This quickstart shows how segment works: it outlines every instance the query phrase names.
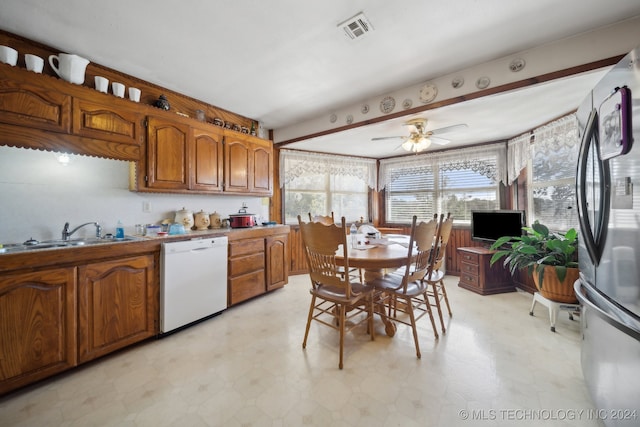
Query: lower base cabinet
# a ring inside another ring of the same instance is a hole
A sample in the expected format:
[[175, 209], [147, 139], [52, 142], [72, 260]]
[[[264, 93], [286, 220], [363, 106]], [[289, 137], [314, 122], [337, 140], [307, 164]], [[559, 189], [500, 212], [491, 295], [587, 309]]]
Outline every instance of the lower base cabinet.
[[78, 358], [80, 363], [91, 360], [155, 335], [157, 330], [158, 297], [154, 283], [154, 257], [147, 255], [90, 264], [79, 267], [78, 304]]
[[231, 306], [285, 285], [288, 281], [289, 252], [287, 243], [288, 239], [288, 231], [287, 234], [277, 234], [265, 237], [240, 239], [229, 242], [228, 279], [228, 305]]
[[0, 395], [74, 367], [85, 362], [153, 336], [158, 333], [159, 293], [154, 254], [140, 254], [112, 260], [37, 271], [28, 270], [0, 275]]
[[0, 394], [4, 393], [76, 366], [77, 362], [76, 327], [76, 267], [70, 267], [34, 272], [17, 273], [0, 276]]

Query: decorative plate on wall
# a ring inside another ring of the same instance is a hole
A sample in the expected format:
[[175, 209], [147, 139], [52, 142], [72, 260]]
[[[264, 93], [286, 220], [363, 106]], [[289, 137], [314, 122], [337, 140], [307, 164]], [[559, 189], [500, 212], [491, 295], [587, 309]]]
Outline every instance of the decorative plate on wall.
[[361, 108], [361, 112], [362, 114], [366, 114], [368, 113], [370, 108], [368, 104], [363, 104]]
[[353, 123], [353, 119], [354, 120], [352, 115], [350, 114], [346, 116], [346, 123], [349, 124]]
[[464, 84], [464, 78], [460, 77], [457, 77], [452, 80], [451, 84], [454, 89], [457, 89], [463, 86]]
[[438, 93], [438, 89], [437, 86], [431, 83], [427, 83], [420, 88], [419, 95], [421, 102], [426, 103], [433, 101], [436, 97]]
[[510, 71], [515, 72], [521, 71], [525, 66], [525, 62], [524, 59], [518, 58], [513, 60], [512, 60], [509, 66]]
[[395, 100], [392, 96], [388, 96], [384, 98], [383, 98], [380, 104], [380, 111], [386, 114], [389, 113], [393, 111], [395, 107]]
[[403, 109], [408, 109], [412, 107], [412, 100], [408, 98], [404, 100], [402, 105], [403, 107]]
[[490, 84], [490, 78], [485, 76], [484, 77], [480, 77], [476, 82], [476, 87], [479, 89], [483, 89], [487, 88]]
[[337, 115], [335, 114], [331, 114], [330, 118], [329, 119], [331, 123], [335, 123], [337, 119]]

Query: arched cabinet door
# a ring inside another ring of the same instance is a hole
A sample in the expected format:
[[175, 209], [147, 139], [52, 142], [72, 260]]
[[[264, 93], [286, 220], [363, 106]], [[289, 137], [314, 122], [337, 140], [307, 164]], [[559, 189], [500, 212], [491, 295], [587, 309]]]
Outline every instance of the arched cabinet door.
[[273, 190], [273, 147], [270, 141], [251, 136], [230, 131], [225, 131], [225, 192], [248, 193], [260, 195], [271, 195]]
[[0, 275], [0, 326], [0, 367], [0, 395], [9, 391], [71, 368], [77, 365], [76, 316], [76, 267], [69, 267], [37, 271], [26, 271]]
[[216, 192], [221, 192], [223, 188], [223, 131], [216, 128], [204, 129], [195, 127], [192, 129], [193, 137], [193, 146], [192, 153], [193, 157], [190, 175], [191, 183], [189, 189]]
[[154, 270], [154, 255], [141, 255], [132, 257], [88, 264], [79, 267], [78, 272], [79, 281], [78, 288], [78, 354], [79, 362], [86, 362], [155, 335], [158, 331], [159, 305]]
[[189, 142], [191, 133], [191, 129], [188, 125], [176, 120], [168, 120], [152, 116], [147, 119], [147, 169], [146, 186], [155, 189], [165, 189], [186, 190], [189, 186], [189, 176], [191, 149]]

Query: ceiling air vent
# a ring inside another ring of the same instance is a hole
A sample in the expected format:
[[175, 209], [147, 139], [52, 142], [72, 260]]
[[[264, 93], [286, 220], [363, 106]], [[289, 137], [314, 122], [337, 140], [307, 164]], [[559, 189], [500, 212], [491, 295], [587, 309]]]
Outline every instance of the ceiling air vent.
[[339, 24], [338, 27], [343, 29], [350, 39], [354, 39], [361, 38], [370, 32], [374, 29], [372, 25], [366, 17], [362, 12], [361, 12], [349, 19]]

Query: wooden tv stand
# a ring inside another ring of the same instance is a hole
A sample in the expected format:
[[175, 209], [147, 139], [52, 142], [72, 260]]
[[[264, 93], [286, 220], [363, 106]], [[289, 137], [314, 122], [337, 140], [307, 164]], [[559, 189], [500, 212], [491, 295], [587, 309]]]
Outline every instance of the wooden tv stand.
[[492, 266], [490, 266], [490, 260], [493, 254], [496, 252], [482, 247], [458, 247], [461, 263], [460, 280], [458, 286], [482, 295], [486, 295], [509, 292], [515, 291], [515, 283], [508, 270], [502, 265], [502, 261], [497, 262]]

